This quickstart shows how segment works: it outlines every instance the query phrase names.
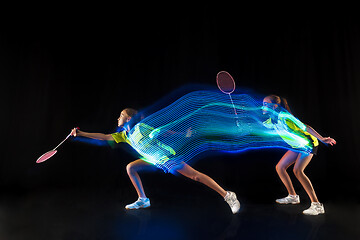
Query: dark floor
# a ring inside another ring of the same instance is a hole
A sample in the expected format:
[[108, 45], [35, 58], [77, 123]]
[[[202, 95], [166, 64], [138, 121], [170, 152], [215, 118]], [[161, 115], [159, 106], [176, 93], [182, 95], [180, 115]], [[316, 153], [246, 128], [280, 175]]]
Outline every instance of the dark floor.
[[278, 206], [272, 203], [264, 204], [258, 204], [242, 202], [240, 214], [232, 215], [228, 206], [221, 198], [212, 197], [208, 199], [198, 196], [184, 196], [180, 194], [164, 195], [152, 198], [152, 208], [133, 211], [125, 211], [124, 206], [134, 199], [123, 199], [120, 194], [108, 190], [72, 189], [52, 189], [50, 190], [40, 190], [25, 194], [6, 193], [0, 196], [0, 240], [35, 239], [39, 240], [62, 239], [194, 239], [337, 239], [360, 239], [360, 204], [325, 204], [326, 214], [319, 216], [305, 216], [301, 214], [302, 210], [308, 207], [308, 203], [292, 206]]

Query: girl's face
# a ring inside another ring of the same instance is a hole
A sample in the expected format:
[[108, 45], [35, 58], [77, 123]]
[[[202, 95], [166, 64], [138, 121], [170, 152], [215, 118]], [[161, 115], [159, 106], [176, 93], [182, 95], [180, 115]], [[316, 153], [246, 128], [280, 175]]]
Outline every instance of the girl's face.
[[120, 115], [118, 119], [117, 118], [118, 122], [118, 127], [123, 127], [125, 123], [129, 122], [131, 119], [131, 117], [127, 114], [125, 110], [123, 110]]
[[268, 109], [273, 109], [273, 110], [278, 107], [278, 104], [276, 104], [272, 103], [271, 99], [269, 97], [265, 97], [263, 101], [263, 106], [262, 111], [263, 109], [263, 114], [267, 114], [268, 112], [267, 108]]

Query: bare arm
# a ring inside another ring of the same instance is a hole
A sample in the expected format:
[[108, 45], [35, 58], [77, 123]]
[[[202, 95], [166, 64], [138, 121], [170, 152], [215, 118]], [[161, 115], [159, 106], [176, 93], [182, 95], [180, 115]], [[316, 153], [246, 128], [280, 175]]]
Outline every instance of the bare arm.
[[70, 134], [75, 137], [78, 136], [90, 138], [99, 140], [114, 141], [115, 141], [111, 134], [95, 133], [90, 133], [78, 130], [75, 127]]
[[322, 142], [326, 144], [335, 145], [336, 143], [335, 139], [328, 137], [323, 137], [312, 128], [311, 126], [307, 125], [306, 126], [306, 131], [317, 138], [318, 139]]

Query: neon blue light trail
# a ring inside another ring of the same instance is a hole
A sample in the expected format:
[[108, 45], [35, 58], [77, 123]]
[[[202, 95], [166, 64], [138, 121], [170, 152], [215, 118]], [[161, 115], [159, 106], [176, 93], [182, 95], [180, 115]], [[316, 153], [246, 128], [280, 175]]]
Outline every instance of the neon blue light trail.
[[143, 160], [153, 164], [167, 172], [184, 162], [188, 162], [202, 152], [209, 151], [241, 152], [249, 149], [266, 148], [284, 148], [306, 152], [310, 152], [312, 147], [308, 139], [303, 137], [301, 132], [288, 131], [285, 125], [281, 127], [281, 121], [275, 122], [277, 118], [288, 119], [301, 125], [300, 121], [280, 107], [277, 111], [263, 107], [262, 103], [245, 94], [236, 94], [232, 95], [237, 114], [235, 116], [233, 106], [228, 96], [222, 93], [210, 91], [196, 91], [185, 95], [170, 105], [148, 116], [135, 125], [130, 131], [128, 135], [132, 147], [143, 156]]

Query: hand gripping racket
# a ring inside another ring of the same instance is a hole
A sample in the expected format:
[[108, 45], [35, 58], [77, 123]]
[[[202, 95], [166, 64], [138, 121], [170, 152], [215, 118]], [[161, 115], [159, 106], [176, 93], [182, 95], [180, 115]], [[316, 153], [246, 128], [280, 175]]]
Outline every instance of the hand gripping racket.
[[[57, 150], [56, 149], [66, 141], [71, 135], [71, 132], [62, 142], [53, 149], [45, 153], [39, 157], [36, 161], [36, 163], [41, 163], [47, 160], [57, 153]], [[79, 129], [78, 127], [75, 129]]]

